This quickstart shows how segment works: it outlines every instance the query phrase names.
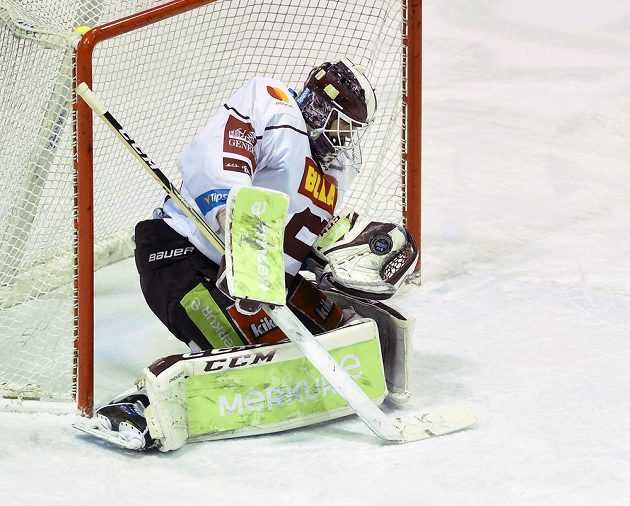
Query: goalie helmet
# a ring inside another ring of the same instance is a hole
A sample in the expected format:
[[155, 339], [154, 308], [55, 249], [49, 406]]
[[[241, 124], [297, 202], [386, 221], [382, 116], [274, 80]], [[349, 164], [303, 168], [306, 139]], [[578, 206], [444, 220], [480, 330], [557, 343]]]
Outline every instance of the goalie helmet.
[[306, 123], [313, 156], [325, 171], [332, 161], [343, 155], [344, 161], [358, 171], [361, 163], [360, 140], [376, 111], [376, 97], [372, 87], [359, 66], [355, 66], [349, 59], [345, 58], [335, 63], [326, 62], [311, 71], [304, 85], [304, 89], [296, 99]]

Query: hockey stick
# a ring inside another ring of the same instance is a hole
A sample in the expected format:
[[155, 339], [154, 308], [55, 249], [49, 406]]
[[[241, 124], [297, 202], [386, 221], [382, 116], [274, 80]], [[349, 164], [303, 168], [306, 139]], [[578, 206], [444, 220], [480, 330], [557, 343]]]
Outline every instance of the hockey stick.
[[[263, 308], [280, 328], [337, 392], [375, 434], [384, 440], [401, 443], [413, 441], [457, 431], [475, 423], [475, 416], [467, 407], [458, 405], [445, 407], [423, 414], [394, 418], [388, 416], [376, 406], [347, 373], [318, 342], [311, 332], [305, 327], [286, 305], [274, 306], [263, 304]], [[189, 205], [160, 169], [149, 158], [105, 107], [84, 82], [77, 87], [77, 93], [117, 136], [143, 166], [153, 177], [217, 250], [224, 253], [224, 244], [199, 213]]]

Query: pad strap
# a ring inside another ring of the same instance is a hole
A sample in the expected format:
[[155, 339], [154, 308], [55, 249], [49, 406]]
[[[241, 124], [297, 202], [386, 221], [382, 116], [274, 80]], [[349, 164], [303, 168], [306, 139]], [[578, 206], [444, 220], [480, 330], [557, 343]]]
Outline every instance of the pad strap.
[[415, 327], [415, 319], [404, 314], [390, 305], [379, 301], [373, 301], [356, 298], [335, 290], [325, 292], [327, 296], [342, 308], [352, 308], [360, 316], [373, 319], [378, 326], [385, 374], [389, 394], [387, 399], [397, 404], [404, 404], [411, 396], [409, 387], [410, 367], [410, 362], [412, 351], [412, 338]]

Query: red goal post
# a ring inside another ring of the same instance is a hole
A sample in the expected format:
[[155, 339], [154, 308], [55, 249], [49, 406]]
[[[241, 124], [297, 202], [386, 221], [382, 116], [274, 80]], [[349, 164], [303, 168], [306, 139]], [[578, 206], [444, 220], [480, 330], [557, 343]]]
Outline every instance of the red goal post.
[[[95, 138], [96, 125], [92, 123], [92, 112], [84, 102], [74, 97], [74, 112], [76, 191], [75, 229], [77, 234], [75, 264], [76, 273], [75, 282], [75, 341], [76, 357], [75, 362], [77, 403], [81, 413], [90, 414], [93, 406], [94, 376], [94, 219], [95, 201], [94, 177], [96, 152], [109, 133]], [[375, 195], [367, 192], [366, 199], [400, 199], [398, 206], [401, 215], [420, 245], [421, 129], [421, 94], [422, 0], [400, 1], [401, 16], [400, 35], [400, 130], [397, 141], [387, 138], [387, 143], [400, 143], [398, 169], [388, 168], [391, 172], [387, 179], [398, 179], [400, 188], [395, 195]], [[128, 98], [135, 103], [124, 103], [124, 96], [113, 100], [109, 93], [112, 85], [104, 84], [107, 71], [98, 69], [105, 57], [95, 57], [95, 52], [110, 41], [132, 32], [154, 37], [148, 30], [150, 26], [222, 2], [215, 0], [175, 0], [90, 29], [77, 43], [75, 57], [75, 85], [84, 81], [100, 95], [129, 128], [131, 134], [145, 147], [144, 137], [152, 133], [142, 130], [142, 121], [130, 121], [124, 116], [133, 108], [133, 115], [140, 117], [144, 113], [135, 98]], [[288, 47], [278, 34], [272, 34], [258, 58], [266, 58], [278, 51], [278, 63], [294, 57], [294, 47]], [[238, 28], [236, 24], [248, 14], [245, 10], [224, 11], [217, 7], [215, 11], [222, 16], [226, 16], [224, 37], [231, 39]], [[223, 54], [204, 53], [203, 59], [214, 57], [218, 63], [209, 71], [200, 68], [198, 72], [221, 82], [231, 72], [214, 71], [217, 66], [234, 64]], [[196, 53], [195, 41], [201, 34], [181, 32], [183, 25], [175, 27], [164, 25], [174, 36], [191, 38], [190, 53]], [[269, 30], [283, 30], [282, 21], [268, 12], [260, 13], [269, 19]], [[147, 145], [146, 150], [160, 165], [174, 164], [174, 160], [162, 158]], [[247, 51], [235, 58], [245, 66], [255, 67], [253, 59]], [[304, 2], [296, 2], [296, 9], [304, 8], [303, 15], [315, 17], [314, 11]], [[151, 54], [154, 67], [161, 64], [148, 46], [138, 58], [142, 59], [144, 54]], [[380, 44], [379, 33], [368, 33], [369, 44]], [[212, 49], [230, 51], [225, 42], [217, 41]], [[204, 102], [203, 96], [193, 93], [186, 100]], [[127, 52], [135, 51], [137, 38], [131, 37]], [[193, 85], [173, 82], [173, 86], [182, 86], [182, 91]], [[137, 76], [132, 76], [135, 87], [143, 81]], [[164, 45], [165, 51], [171, 43], [160, 39], [157, 43]], [[105, 164], [119, 165], [124, 162], [112, 159]], [[139, 178], [143, 177], [142, 170], [132, 166], [130, 170], [137, 170]], [[160, 87], [170, 84], [160, 76]], [[107, 148], [111, 153], [119, 149], [113, 144]], [[154, 105], [159, 107], [161, 98], [156, 95]], [[381, 130], [386, 133], [392, 125], [383, 125]], [[178, 71], [169, 71], [176, 82]], [[319, 62], [314, 60], [304, 63], [311, 66]], [[138, 66], [134, 70], [141, 73], [145, 70]], [[388, 13], [378, 13], [377, 17], [386, 17]], [[375, 60], [379, 56], [366, 50]], [[129, 66], [117, 72], [129, 72]], [[187, 112], [179, 122], [187, 121]], [[323, 2], [328, 7], [337, 2]], [[277, 44], [272, 51], [268, 49], [271, 44]], [[309, 41], [309, 35], [304, 33], [304, 40]], [[251, 26], [257, 27], [258, 21], [254, 20]], [[239, 34], [245, 38], [250, 32]], [[362, 44], [362, 36], [355, 38]], [[125, 201], [119, 201], [120, 206], [125, 206]], [[176, 66], [178, 61], [167, 62]], [[226, 88], [234, 87], [232, 82]], [[327, 31], [321, 36], [328, 37]], [[349, 36], [352, 43], [356, 39]], [[291, 30], [288, 24], [284, 29]]]

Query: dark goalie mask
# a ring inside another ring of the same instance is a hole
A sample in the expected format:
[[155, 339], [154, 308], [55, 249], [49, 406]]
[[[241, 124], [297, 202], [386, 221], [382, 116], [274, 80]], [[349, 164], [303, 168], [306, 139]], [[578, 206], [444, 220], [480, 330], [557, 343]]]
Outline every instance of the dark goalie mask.
[[344, 163], [353, 167], [358, 171], [361, 163], [360, 141], [376, 110], [376, 97], [373, 89], [359, 67], [353, 64], [345, 58], [335, 63], [326, 62], [311, 71], [300, 94], [296, 99], [306, 123], [312, 152], [315, 159], [325, 171], [334, 159], [338, 158]]

